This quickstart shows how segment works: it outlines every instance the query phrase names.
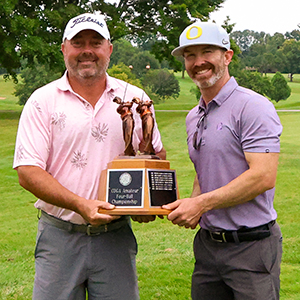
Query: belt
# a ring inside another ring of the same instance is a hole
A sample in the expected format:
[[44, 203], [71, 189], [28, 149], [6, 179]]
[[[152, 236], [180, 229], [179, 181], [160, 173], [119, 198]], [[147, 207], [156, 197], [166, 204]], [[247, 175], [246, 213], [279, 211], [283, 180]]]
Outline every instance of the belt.
[[251, 228], [242, 228], [236, 231], [218, 231], [216, 232], [203, 229], [207, 232], [208, 237], [212, 240], [216, 242], [225, 243], [237, 243], [247, 241], [251, 241], [260, 240], [270, 236], [271, 235], [270, 228], [274, 225], [276, 221], [274, 220], [268, 223], [257, 227]]
[[128, 217], [124, 216], [117, 220], [113, 221], [110, 223], [98, 226], [93, 226], [89, 224], [85, 225], [86, 224], [80, 224], [82, 225], [72, 223], [55, 217], [50, 215], [43, 211], [41, 211], [41, 215], [40, 219], [46, 223], [54, 226], [61, 229], [66, 230], [70, 232], [75, 232], [84, 233], [90, 236], [93, 236], [112, 231], [119, 229], [127, 224], [128, 224]]

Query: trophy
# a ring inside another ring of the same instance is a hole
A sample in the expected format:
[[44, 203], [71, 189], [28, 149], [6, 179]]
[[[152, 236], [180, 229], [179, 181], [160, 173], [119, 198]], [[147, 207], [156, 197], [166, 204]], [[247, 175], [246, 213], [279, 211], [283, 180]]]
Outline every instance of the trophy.
[[[159, 158], [155, 153], [152, 143], [154, 120], [150, 108], [152, 104], [151, 100], [144, 101], [135, 96], [131, 101], [122, 101], [120, 97], [115, 97], [113, 101], [119, 104], [117, 111], [120, 115], [122, 120], [123, 133], [123, 137], [125, 145], [124, 154], [118, 157], [108, 164], [108, 168], [101, 173], [98, 198], [116, 206], [113, 210], [108, 210], [100, 209], [99, 212], [114, 215], [166, 215], [170, 213], [170, 210], [162, 209], [161, 206], [172, 202], [178, 199], [179, 195], [175, 170], [170, 170], [170, 162]], [[137, 104], [136, 110], [140, 115], [142, 124], [144, 148], [142, 153], [137, 154], [132, 145], [132, 135], [134, 128], [134, 122], [132, 110], [133, 103]]]

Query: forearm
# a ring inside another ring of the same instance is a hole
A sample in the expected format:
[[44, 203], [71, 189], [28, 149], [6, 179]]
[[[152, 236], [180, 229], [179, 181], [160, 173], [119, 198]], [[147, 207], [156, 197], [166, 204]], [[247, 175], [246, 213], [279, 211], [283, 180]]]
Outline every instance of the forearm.
[[249, 164], [250, 168], [239, 176], [237, 177], [226, 185], [208, 193], [202, 196], [206, 198], [206, 202], [209, 210], [229, 207], [244, 203], [253, 199], [257, 196], [274, 187], [276, 180], [277, 169], [279, 154], [275, 153], [262, 154], [258, 153], [245, 153], [245, 156]]
[[71, 210], [79, 214], [90, 224], [94, 226], [97, 226], [108, 223], [119, 218], [119, 216], [112, 216], [105, 214], [100, 214], [98, 209], [112, 209], [115, 207], [108, 202], [91, 199], [86, 199], [75, 194], [63, 186], [53, 177], [41, 168], [34, 166], [22, 166], [17, 168], [20, 185], [40, 199], [46, 202], [59, 207]]
[[35, 166], [22, 166], [17, 169], [19, 178], [19, 182], [21, 186], [33, 194], [38, 198], [44, 201], [53, 205], [74, 211], [79, 213], [81, 204], [87, 200], [73, 193], [60, 184], [57, 180], [50, 175], [50, 174], [39, 167]]
[[201, 195], [198, 198], [200, 202], [205, 207], [205, 211], [216, 209], [225, 208], [235, 206], [249, 201], [253, 199], [257, 196], [263, 193], [274, 186], [266, 185], [264, 179], [260, 177], [258, 177], [249, 170], [248, 170], [236, 178], [226, 185], [215, 190]]

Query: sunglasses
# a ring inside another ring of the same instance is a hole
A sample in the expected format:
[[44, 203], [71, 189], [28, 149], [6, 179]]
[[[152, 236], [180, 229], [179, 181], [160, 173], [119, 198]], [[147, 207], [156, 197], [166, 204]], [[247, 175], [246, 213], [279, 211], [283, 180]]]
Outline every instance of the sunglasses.
[[[204, 121], [207, 115], [208, 114], [204, 111], [202, 111], [202, 114], [201, 114], [197, 123], [196, 130], [194, 133], [193, 138], [193, 146], [195, 150], [199, 150], [202, 141], [203, 125]], [[198, 139], [198, 134], [200, 137], [199, 141]]]

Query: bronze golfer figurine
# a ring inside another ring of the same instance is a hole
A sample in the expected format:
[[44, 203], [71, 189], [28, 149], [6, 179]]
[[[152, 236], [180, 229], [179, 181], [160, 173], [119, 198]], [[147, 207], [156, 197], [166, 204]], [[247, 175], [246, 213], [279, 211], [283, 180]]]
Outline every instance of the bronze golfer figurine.
[[142, 120], [143, 138], [145, 145], [144, 150], [142, 154], [145, 155], [155, 155], [155, 152], [152, 143], [153, 129], [154, 125], [154, 121], [152, 113], [150, 109], [150, 108], [152, 104], [152, 100], [148, 100], [144, 101], [138, 98], [139, 97], [134, 97], [132, 101], [138, 105], [136, 109], [136, 110], [140, 115]]
[[132, 145], [132, 137], [134, 126], [134, 122], [133, 115], [131, 109], [133, 102], [129, 101], [122, 101], [120, 97], [116, 97], [112, 100], [118, 104], [120, 105], [118, 106], [117, 111], [121, 116], [123, 127], [123, 136], [125, 144], [125, 148], [124, 153], [125, 156], [135, 156], [135, 151]]

